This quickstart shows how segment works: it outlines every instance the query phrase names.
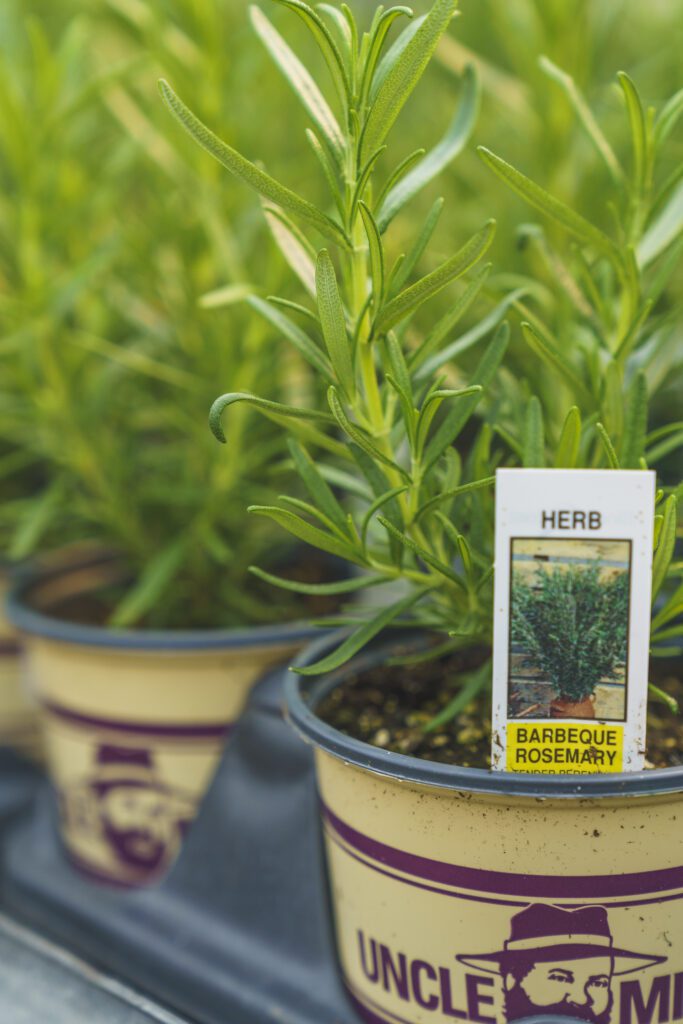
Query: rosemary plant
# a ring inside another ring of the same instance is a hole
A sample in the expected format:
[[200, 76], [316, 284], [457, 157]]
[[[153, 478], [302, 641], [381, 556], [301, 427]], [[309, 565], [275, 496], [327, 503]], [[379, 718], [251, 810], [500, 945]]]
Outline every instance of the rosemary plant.
[[[264, 227], [213, 174], [213, 163], [183, 138], [169, 142], [154, 123], [167, 120], [156, 90], [159, 63], [172, 68], [178, 82], [197, 82], [200, 63], [211, 102], [260, 68], [261, 47], [244, 43], [234, 64], [226, 60], [217, 25], [227, 34], [233, 25], [219, 0], [199, 4], [173, 0], [160, 9], [137, 0], [112, 0], [88, 8], [77, 0], [67, 0], [47, 16], [42, 0], [8, 0], [0, 13], [0, 360], [0, 522], [3, 557], [19, 561], [66, 542], [87, 540], [117, 552], [128, 573], [126, 583], [104, 595], [102, 614], [112, 626], [150, 626], [160, 628], [222, 627], [296, 618], [306, 613], [302, 599], [284, 592], [279, 596], [246, 574], [249, 563], [262, 558], [272, 569], [287, 560], [292, 543], [264, 519], [244, 535], [243, 501], [264, 501], [274, 485], [270, 475], [287, 454], [280, 430], [245, 407], [233, 419], [235, 450], [226, 458], [202, 423], [218, 381], [231, 373], [246, 389], [258, 383], [269, 397], [282, 400], [291, 393], [292, 365], [273, 336], [242, 307], [200, 308], [200, 298], [228, 279], [221, 297], [241, 295], [256, 264], [261, 284], [275, 286], [282, 274], [277, 253], [262, 257]], [[258, 129], [248, 118], [235, 118], [234, 127], [247, 141]]]
[[[612, 187], [604, 191], [604, 219], [613, 223], [607, 231], [559, 200], [494, 153], [481, 147], [482, 160], [515, 192], [545, 217], [557, 235], [556, 243], [545, 242], [560, 285], [573, 312], [559, 338], [536, 305], [517, 298], [514, 305], [522, 315], [521, 332], [532, 357], [527, 390], [519, 393], [512, 417], [522, 429], [506, 430], [503, 413], [495, 429], [522, 464], [530, 466], [605, 467], [620, 469], [657, 468], [659, 472], [653, 578], [653, 654], [666, 656], [678, 651], [669, 644], [683, 636], [681, 563], [674, 561], [679, 500], [683, 494], [679, 466], [667, 460], [683, 448], [683, 421], [667, 422], [648, 431], [651, 395], [670, 382], [674, 372], [671, 357], [678, 346], [681, 302], [671, 284], [683, 251], [681, 166], [667, 167], [667, 143], [683, 113], [683, 91], [677, 93], [659, 109], [645, 108], [634, 82], [623, 72], [618, 75], [631, 141], [630, 167], [627, 171], [569, 77], [554, 69], [558, 81], [573, 101], [578, 117], [609, 172]], [[544, 410], [539, 398], [528, 393], [533, 389], [553, 395]], [[683, 385], [679, 372], [676, 389], [679, 396]]]
[[[470, 0], [465, 6], [456, 41], [450, 39], [440, 54], [443, 64], [460, 69], [465, 61], [475, 61], [481, 74], [483, 101], [476, 139], [488, 145], [594, 223], [605, 223], [605, 191], [612, 191], [614, 166], [603, 160], [604, 148], [590, 135], [596, 125], [616, 155], [626, 154], [630, 143], [629, 121], [623, 115], [623, 93], [614, 82], [615, 68], [623, 67], [637, 79], [641, 93], [661, 100], [673, 94], [682, 86], [676, 41], [680, 15], [664, 2], [644, 7], [635, 0], [626, 0], [617, 7], [580, 0], [573, 4], [525, 0], [511, 6], [503, 0]], [[459, 223], [472, 226], [485, 210], [499, 221], [496, 246], [499, 288], [527, 285], [544, 305], [544, 314], [558, 334], [569, 328], [574, 306], [564, 290], [554, 261], [557, 233], [536, 223], [528, 224], [528, 211], [520, 201], [496, 188], [495, 180], [483, 178], [474, 151], [469, 151], [453, 170], [451, 189], [468, 202], [458, 204]], [[676, 387], [683, 372], [683, 355], [670, 348], [665, 363], [677, 375], [652, 395], [651, 409], [656, 425], [675, 415]], [[676, 131], [669, 138], [659, 167], [662, 181], [679, 165], [683, 140]], [[642, 59], [647, 53], [657, 53], [657, 60]], [[670, 210], [674, 222], [678, 219], [674, 208]]]
[[[490, 430], [483, 429], [463, 460], [453, 446], [472, 417], [504, 354], [508, 328], [494, 331], [469, 382], [439, 372], [453, 355], [442, 344], [484, 286], [489, 268], [480, 264], [493, 239], [494, 225], [488, 222], [454, 254], [422, 277], [415, 272], [435, 228], [443, 202], [436, 200], [410, 249], [390, 263], [384, 238], [397, 213], [461, 150], [472, 128], [477, 104], [476, 78], [471, 70], [465, 75], [460, 105], [442, 141], [428, 154], [418, 149], [392, 168], [386, 161], [386, 139], [453, 17], [456, 0], [437, 0], [427, 15], [415, 19], [407, 8], [378, 9], [369, 30], [361, 34], [349, 8], [311, 7], [296, 0], [283, 0], [310, 28], [329, 69], [335, 109], [263, 12], [252, 7], [252, 24], [301, 100], [313, 124], [306, 134], [330, 191], [330, 210], [321, 210], [247, 160], [203, 125], [164, 81], [161, 94], [182, 125], [227, 168], [261, 194], [275, 238], [314, 303], [294, 305], [275, 298], [251, 303], [309, 362], [327, 385], [327, 408], [282, 407], [255, 395], [235, 392], [223, 396], [212, 406], [211, 421], [215, 433], [225, 441], [220, 419], [227, 407], [248, 401], [292, 432], [291, 455], [311, 497], [309, 502], [282, 496], [278, 505], [251, 506], [252, 514], [273, 519], [300, 539], [366, 570], [323, 590], [340, 594], [401, 580], [410, 586], [371, 613], [352, 611], [344, 620], [357, 626], [335, 653], [310, 669], [316, 673], [343, 662], [388, 624], [411, 622], [449, 634], [440, 650], [488, 640], [490, 629], [491, 545], [491, 485]], [[442, 319], [418, 336], [412, 332], [417, 312], [436, 294], [474, 268], [476, 273]], [[328, 247], [318, 252], [296, 222], [325, 238]], [[390, 27], [401, 20], [407, 22], [391, 46], [386, 45]], [[292, 584], [255, 568], [256, 575], [288, 589]], [[311, 458], [312, 447], [332, 457]], [[346, 491], [349, 501], [340, 503], [338, 493]]]
[[[465, 74], [461, 107], [443, 141], [429, 155], [419, 150], [386, 171], [385, 140], [452, 18], [455, 2], [438, 0], [426, 16], [411, 20], [388, 49], [385, 41], [391, 24], [411, 14], [403, 8], [379, 9], [368, 31], [362, 34], [348, 8], [310, 7], [299, 0], [280, 0], [308, 25], [326, 62], [335, 99], [331, 102], [262, 12], [252, 8], [253, 25], [301, 100], [314, 125], [306, 134], [330, 190], [329, 208], [323, 210], [276, 180], [215, 135], [188, 109], [166, 82], [161, 82], [162, 97], [184, 128], [226, 168], [260, 194], [275, 239], [308, 294], [306, 304], [275, 298], [251, 303], [312, 366], [327, 386], [327, 407], [282, 406], [247, 392], [229, 392], [214, 402], [209, 421], [218, 439], [231, 443], [221, 424], [226, 408], [247, 402], [288, 429], [292, 459], [309, 493], [309, 502], [281, 495], [278, 504], [251, 506], [250, 513], [273, 519], [298, 538], [359, 566], [353, 578], [312, 590], [341, 594], [400, 581], [372, 611], [356, 604], [340, 619], [353, 628], [333, 653], [303, 671], [314, 674], [338, 667], [387, 626], [418, 626], [442, 635], [442, 641], [415, 658], [432, 658], [469, 645], [490, 645], [492, 598], [493, 485], [498, 464], [567, 467], [618, 463], [588, 396], [590, 389], [557, 344], [551, 348], [539, 317], [529, 311], [524, 330], [551, 371], [555, 387], [558, 373], [574, 387], [563, 391], [558, 430], [544, 432], [542, 401], [526, 389], [525, 402], [512, 403], [497, 383], [510, 329], [501, 320], [506, 308], [521, 307], [517, 291], [462, 336], [452, 339], [451, 331], [485, 289], [489, 267], [481, 263], [493, 237], [493, 223], [486, 223], [457, 253], [421, 277], [418, 272], [441, 209], [437, 199], [409, 250], [389, 257], [387, 232], [397, 214], [462, 148], [471, 129], [476, 103], [475, 72]], [[623, 466], [642, 465], [645, 444], [643, 376], [627, 384], [627, 361], [634, 351], [642, 314], [628, 246], [606, 241], [599, 230], [573, 213], [560, 214], [564, 227], [581, 224], [585, 242], [600, 259], [610, 258], [624, 297], [614, 296], [615, 367], [606, 374], [613, 403], [623, 409]], [[654, 588], [658, 592], [671, 565], [675, 532], [675, 494], [670, 494], [659, 522]], [[447, 285], [471, 273], [437, 322], [424, 321], [420, 308]], [[455, 361], [489, 335], [474, 371], [465, 380]], [[602, 401], [606, 389], [600, 361], [592, 361], [592, 385]], [[292, 583], [253, 567], [253, 572], [277, 586], [292, 589]], [[317, 252], [310, 235], [323, 235], [328, 247]], [[535, 382], [548, 387], [547, 374], [536, 371]], [[675, 614], [679, 594], [661, 615]], [[477, 673], [477, 686], [485, 685], [486, 670]], [[454, 714], [463, 703], [457, 697], [449, 709]], [[561, 205], [544, 200], [556, 214]]]

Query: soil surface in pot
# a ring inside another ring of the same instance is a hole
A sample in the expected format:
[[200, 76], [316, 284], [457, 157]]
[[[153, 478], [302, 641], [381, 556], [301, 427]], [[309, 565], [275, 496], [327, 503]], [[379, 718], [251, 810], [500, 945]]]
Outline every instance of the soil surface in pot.
[[[211, 602], [211, 614], [204, 618], [190, 598], [172, 611], [170, 620], [147, 616], [139, 618], [131, 627], [137, 629], [203, 629], [256, 627], [299, 620], [312, 620], [338, 613], [341, 602], [338, 596], [297, 594], [279, 589], [251, 574], [246, 574], [235, 600], [242, 606], [238, 616], [219, 601]], [[79, 625], [105, 627], [109, 625], [112, 613], [130, 590], [133, 579], [121, 560], [110, 558], [66, 573], [47, 583], [40, 582], [28, 595], [28, 604], [51, 618]], [[289, 580], [311, 584], [321, 584], [340, 577], [340, 569], [323, 556], [304, 560], [289, 559], [276, 565], [275, 573]], [[211, 583], [207, 580], [207, 595], [212, 591]]]
[[491, 722], [490, 700], [484, 692], [451, 721], [428, 732], [424, 727], [447, 706], [457, 694], [459, 677], [481, 665], [487, 655], [482, 649], [455, 654], [437, 661], [410, 665], [380, 665], [370, 670], [351, 676], [335, 689], [315, 710], [320, 718], [346, 735], [398, 753], [408, 754], [432, 761], [469, 767], [490, 768]]
[[[474, 768], [490, 768], [491, 706], [487, 688], [453, 719], [429, 732], [424, 727], [457, 696], [461, 676], [482, 664], [485, 654], [481, 650], [458, 653], [434, 662], [411, 665], [382, 665], [351, 676], [336, 688], [316, 709], [320, 718], [346, 735], [388, 750], [442, 763]], [[675, 715], [662, 704], [651, 702], [648, 720], [648, 767], [671, 767], [683, 764], [683, 678], [679, 667], [669, 672], [658, 672], [657, 685], [679, 702], [681, 713]]]

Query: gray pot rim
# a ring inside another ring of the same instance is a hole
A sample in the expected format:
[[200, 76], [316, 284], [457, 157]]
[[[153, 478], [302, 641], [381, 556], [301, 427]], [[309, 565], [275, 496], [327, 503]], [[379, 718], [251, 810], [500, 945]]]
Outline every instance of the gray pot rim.
[[440, 764], [385, 750], [348, 736], [322, 721], [314, 712], [320, 701], [351, 673], [378, 665], [396, 641], [387, 641], [387, 634], [382, 634], [379, 642], [330, 674], [314, 677], [297, 675], [295, 669], [313, 663], [335, 648], [349, 631], [343, 631], [317, 638], [294, 659], [292, 668], [285, 670], [284, 686], [287, 718], [303, 738], [340, 760], [377, 774], [401, 781], [472, 794], [575, 801], [608, 798], [652, 797], [683, 792], [683, 766], [626, 773], [556, 776], [501, 772]]
[[[276, 624], [250, 627], [174, 630], [114, 628], [84, 624], [64, 620], [35, 609], [30, 602], [31, 594], [47, 582], [83, 568], [84, 562], [75, 567], [62, 567], [55, 570], [29, 573], [18, 579], [7, 595], [5, 610], [10, 623], [23, 634], [79, 646], [107, 648], [118, 651], [200, 651], [277, 646], [290, 643], [304, 643], [320, 635], [320, 628], [302, 620]], [[98, 564], [96, 559], [85, 566]]]

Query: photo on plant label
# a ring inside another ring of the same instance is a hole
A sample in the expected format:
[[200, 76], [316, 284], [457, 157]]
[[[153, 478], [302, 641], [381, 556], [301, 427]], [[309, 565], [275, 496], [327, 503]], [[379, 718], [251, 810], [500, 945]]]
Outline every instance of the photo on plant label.
[[515, 538], [511, 539], [510, 642], [508, 665], [508, 718], [513, 719], [598, 719], [604, 721], [626, 721], [628, 678], [627, 674], [630, 603], [631, 541], [625, 540], [549, 539]]

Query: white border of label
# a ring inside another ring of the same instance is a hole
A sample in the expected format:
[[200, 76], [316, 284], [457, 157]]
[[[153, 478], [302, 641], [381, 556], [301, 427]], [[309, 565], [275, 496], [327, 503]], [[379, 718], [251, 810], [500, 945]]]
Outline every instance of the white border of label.
[[[499, 469], [496, 475], [496, 518], [493, 673], [492, 768], [506, 771], [508, 715], [508, 696], [511, 540], [521, 538], [630, 540], [632, 544], [628, 657], [628, 684], [626, 721], [623, 727], [623, 771], [642, 770], [644, 763], [647, 694], [649, 659], [655, 482], [655, 473], [648, 470], [581, 470]], [[593, 529], [562, 529], [542, 526], [542, 513], [562, 510], [600, 512], [601, 526]], [[567, 723], [587, 724], [585, 719], [567, 719]], [[534, 719], [529, 725], [542, 725], [545, 720]]]

